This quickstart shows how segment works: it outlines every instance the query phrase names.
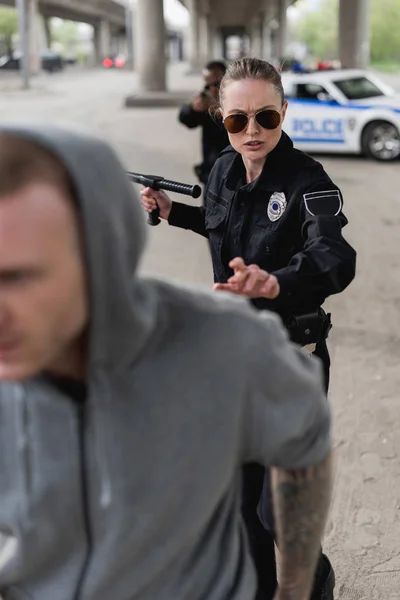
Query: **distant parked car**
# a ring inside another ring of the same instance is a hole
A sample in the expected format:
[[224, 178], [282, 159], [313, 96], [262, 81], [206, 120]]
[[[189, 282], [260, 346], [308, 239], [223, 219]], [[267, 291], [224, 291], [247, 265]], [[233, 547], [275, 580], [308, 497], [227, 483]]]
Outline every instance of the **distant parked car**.
[[[42, 69], [48, 72], [57, 72], [63, 70], [65, 65], [62, 56], [53, 52], [48, 49], [40, 54], [41, 64]], [[9, 70], [18, 71], [20, 68], [20, 61], [21, 55], [16, 53], [13, 57], [7, 56], [0, 58], [0, 70]]]
[[0, 57], [0, 70], [19, 70], [19, 58], [7, 56], [2, 56], [4, 57]]
[[42, 69], [49, 72], [57, 72], [63, 70], [65, 65], [63, 57], [59, 54], [55, 53], [50, 50], [45, 51], [40, 54], [42, 65]]
[[112, 55], [110, 56], [105, 58], [103, 62], [103, 66], [107, 69], [117, 68], [121, 68], [125, 67], [126, 63], [126, 60], [125, 56], [121, 55]]

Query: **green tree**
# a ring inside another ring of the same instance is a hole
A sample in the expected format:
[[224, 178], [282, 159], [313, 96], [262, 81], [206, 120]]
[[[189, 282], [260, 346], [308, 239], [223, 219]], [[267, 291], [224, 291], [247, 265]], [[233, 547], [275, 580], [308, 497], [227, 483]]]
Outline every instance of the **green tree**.
[[63, 48], [63, 52], [67, 54], [74, 52], [80, 43], [80, 35], [78, 23], [71, 21], [64, 20], [62, 21], [56, 20], [58, 21], [52, 20], [51, 25], [52, 40], [61, 44]]
[[18, 17], [16, 9], [5, 7], [0, 7], [0, 41], [5, 48], [8, 56], [12, 56], [14, 50], [13, 39], [15, 35], [18, 31]]
[[[300, 16], [292, 30], [294, 39], [306, 44], [311, 54], [316, 58], [322, 59], [337, 58], [338, 54], [339, 16], [339, 0], [321, 0], [318, 8], [313, 11], [307, 10], [307, 2], [299, 2], [297, 5], [300, 11]], [[371, 0], [370, 24], [371, 28], [371, 62], [400, 62], [400, 0]]]
[[[293, 30], [293, 34], [296, 39], [306, 44], [311, 54], [317, 58], [324, 59], [332, 59], [337, 57], [338, 16], [338, 0], [323, 0], [318, 10], [310, 11], [306, 12], [305, 8]], [[302, 4], [299, 4], [300, 9]]]
[[371, 5], [371, 58], [372, 62], [397, 61], [400, 63], [400, 0], [372, 0]]

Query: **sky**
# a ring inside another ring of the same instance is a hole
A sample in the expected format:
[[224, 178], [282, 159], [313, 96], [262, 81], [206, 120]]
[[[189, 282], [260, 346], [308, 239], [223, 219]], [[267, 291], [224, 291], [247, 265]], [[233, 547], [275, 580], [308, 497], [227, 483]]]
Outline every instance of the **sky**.
[[164, 10], [166, 19], [172, 24], [180, 25], [184, 25], [188, 24], [189, 20], [189, 15], [187, 9], [183, 6], [179, 0], [164, 0]]

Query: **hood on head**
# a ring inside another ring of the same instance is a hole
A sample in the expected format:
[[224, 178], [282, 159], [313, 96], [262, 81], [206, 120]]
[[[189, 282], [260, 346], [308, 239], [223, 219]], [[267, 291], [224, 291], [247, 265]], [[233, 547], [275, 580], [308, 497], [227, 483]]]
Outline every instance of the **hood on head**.
[[53, 153], [65, 167], [75, 187], [83, 233], [89, 282], [91, 331], [89, 366], [105, 363], [116, 366], [133, 359], [144, 342], [148, 325], [148, 314], [146, 317], [140, 286], [134, 278], [145, 246], [146, 232], [144, 215], [137, 196], [116, 154], [108, 144], [93, 136], [79, 132], [71, 132], [59, 127], [43, 125], [0, 125], [0, 132], [32, 140]]

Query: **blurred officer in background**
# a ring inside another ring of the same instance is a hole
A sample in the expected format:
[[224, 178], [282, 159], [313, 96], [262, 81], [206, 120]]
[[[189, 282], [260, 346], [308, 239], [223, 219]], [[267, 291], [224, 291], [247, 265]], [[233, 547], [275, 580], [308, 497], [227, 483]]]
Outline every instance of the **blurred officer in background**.
[[182, 107], [179, 114], [179, 121], [184, 125], [190, 128], [202, 127], [202, 153], [203, 161], [200, 165], [195, 165], [194, 170], [200, 182], [206, 184], [212, 168], [219, 154], [225, 147], [229, 145], [229, 140], [225, 129], [220, 118], [215, 117], [210, 114], [209, 109], [218, 102], [220, 82], [226, 71], [226, 67], [224, 63], [219, 61], [211, 61], [203, 68], [204, 86], [202, 91], [195, 96], [190, 104], [187, 104]]

